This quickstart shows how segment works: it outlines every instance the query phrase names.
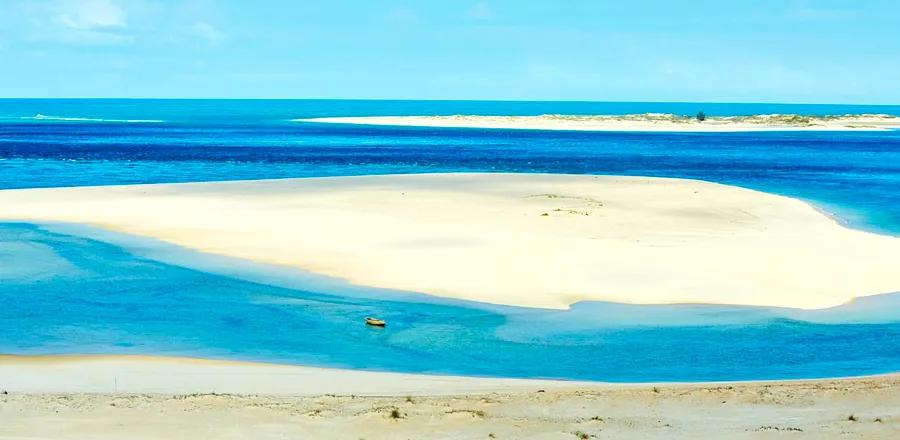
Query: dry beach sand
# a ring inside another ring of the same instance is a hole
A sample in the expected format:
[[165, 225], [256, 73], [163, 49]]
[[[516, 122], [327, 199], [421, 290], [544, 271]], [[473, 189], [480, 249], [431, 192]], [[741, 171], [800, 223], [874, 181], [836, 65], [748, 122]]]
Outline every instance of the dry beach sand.
[[[853, 379], [754, 383], [623, 385], [418, 376], [166, 358], [88, 357], [0, 357], [0, 391], [0, 425], [0, 439], [244, 439], [314, 438], [319, 439], [684, 439], [900, 439], [900, 377], [893, 375]], [[119, 393], [109, 388], [114, 378], [121, 379]], [[284, 387], [273, 395], [271, 385]]]
[[491, 303], [563, 309], [578, 301], [593, 300], [646, 304], [697, 303], [822, 308], [840, 305], [856, 297], [900, 291], [900, 274], [897, 270], [900, 239], [847, 228], [802, 201], [737, 187], [692, 180], [634, 177], [532, 174], [437, 174], [295, 179], [233, 182], [12, 190], [0, 191], [0, 220], [79, 223], [161, 240], [196, 250], [263, 263], [294, 267], [365, 286], [381, 287]]
[[428, 127], [553, 130], [598, 131], [687, 132], [797, 131], [831, 131], [900, 129], [900, 117], [874, 114], [867, 115], [819, 116], [789, 115], [769, 115], [709, 117], [702, 122], [692, 117], [667, 114], [634, 114], [630, 115], [584, 115], [498, 116], [466, 115], [444, 116], [393, 116], [335, 117], [300, 119], [295, 121], [305, 122]]

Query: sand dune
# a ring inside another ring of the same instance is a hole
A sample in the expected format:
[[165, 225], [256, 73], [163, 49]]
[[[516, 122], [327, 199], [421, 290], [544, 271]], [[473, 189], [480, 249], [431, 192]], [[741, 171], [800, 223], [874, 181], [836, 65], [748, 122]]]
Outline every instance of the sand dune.
[[562, 309], [579, 300], [600, 300], [629, 303], [704, 303], [819, 308], [839, 305], [859, 296], [900, 291], [899, 239], [848, 229], [802, 201], [735, 187], [691, 180], [631, 177], [515, 174], [445, 174], [348, 177], [259, 181], [0, 191], [0, 219], [83, 223], [140, 236], [152, 237], [201, 251], [298, 268], [363, 285], [413, 291], [481, 302]]
[[[900, 431], [900, 379], [897, 375], [841, 380], [707, 384], [620, 385], [417, 376], [164, 358], [96, 357], [0, 357], [0, 438], [82, 439], [315, 438], [352, 439], [569, 439], [592, 438], [639, 439], [766, 439], [773, 438], [824, 439], [895, 439]], [[103, 389], [116, 375], [122, 380], [119, 392]]]
[[768, 115], [713, 117], [700, 121], [693, 117], [668, 114], [634, 114], [630, 115], [564, 115], [508, 116], [458, 115], [450, 116], [379, 116], [357, 117], [332, 117], [299, 119], [295, 121], [304, 122], [404, 126], [506, 129], [597, 131], [684, 132], [733, 132], [756, 131], [818, 131], [881, 130], [900, 128], [900, 117], [885, 115], [808, 116], [802, 115]]

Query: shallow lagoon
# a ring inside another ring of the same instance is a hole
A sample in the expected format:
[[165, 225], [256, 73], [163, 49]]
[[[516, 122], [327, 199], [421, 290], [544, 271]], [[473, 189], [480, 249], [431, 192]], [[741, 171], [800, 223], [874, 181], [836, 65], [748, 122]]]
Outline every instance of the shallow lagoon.
[[[0, 339], [0, 352], [21, 354], [70, 353], [163, 354], [290, 363], [375, 370], [491, 376], [558, 378], [632, 382], [811, 378], [882, 373], [900, 370], [900, 299], [897, 294], [872, 297], [841, 308], [808, 312], [762, 308], [690, 305], [672, 306], [634, 306], [581, 302], [568, 311], [543, 310], [493, 306], [397, 292], [378, 292], [379, 300], [364, 289], [300, 274], [283, 273], [277, 278], [275, 269], [214, 265], [236, 270], [242, 279], [184, 267], [204, 267], [203, 256], [138, 240], [106, 237], [124, 247], [68, 233], [79, 231], [9, 223], [0, 225]], [[364, 326], [362, 319], [370, 315], [383, 317], [390, 323], [385, 330]], [[103, 237], [103, 233], [82, 231], [82, 235]], [[184, 266], [164, 263], [156, 259], [182, 262]]]

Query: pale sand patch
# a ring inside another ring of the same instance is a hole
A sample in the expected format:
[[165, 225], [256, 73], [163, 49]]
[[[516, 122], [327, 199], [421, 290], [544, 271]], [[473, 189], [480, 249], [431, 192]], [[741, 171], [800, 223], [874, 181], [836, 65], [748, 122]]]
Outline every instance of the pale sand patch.
[[855, 297], [900, 291], [900, 239], [846, 228], [802, 201], [751, 190], [694, 180], [608, 176], [525, 174], [441, 174], [348, 177], [232, 182], [0, 191], [0, 219], [83, 223], [140, 236], [151, 237], [209, 253], [298, 268], [368, 286], [405, 290], [481, 302], [562, 309], [579, 300], [598, 300], [628, 303], [702, 303], [819, 308], [840, 305]]
[[327, 394], [360, 395], [438, 395], [482, 393], [501, 391], [570, 388], [586, 384], [577, 382], [533, 380], [393, 373], [297, 366], [289, 365], [157, 356], [70, 355], [36, 356], [0, 355], [0, 390], [16, 393], [165, 393], [169, 394], [212, 393], [284, 395], [310, 396]]
[[[86, 439], [183, 439], [232, 438], [275, 439], [292, 438], [315, 439], [554, 439], [603, 438], [626, 439], [758, 439], [781, 438], [804, 439], [896, 439], [900, 431], [900, 378], [896, 375], [836, 380], [703, 384], [623, 385], [452, 378], [313, 369], [298, 367], [162, 358], [87, 357], [5, 358], [0, 358], [0, 388], [30, 380], [35, 391], [30, 394], [8, 389], [9, 394], [0, 394], [0, 439]], [[106, 382], [111, 373], [132, 377], [128, 391], [98, 391], [91, 381]], [[262, 386], [245, 394], [221, 394], [223, 390]], [[198, 383], [216, 384], [216, 388], [199, 391]], [[384, 396], [358, 396], [376, 389]], [[416, 395], [410, 389], [442, 395]], [[290, 389], [304, 396], [286, 395]]]
[[885, 115], [853, 115], [826, 117], [791, 115], [765, 115], [726, 117], [711, 117], [701, 122], [694, 118], [667, 114], [637, 114], [620, 116], [606, 115], [583, 116], [575, 115], [502, 116], [463, 115], [445, 116], [387, 116], [311, 118], [294, 120], [302, 122], [426, 127], [508, 129], [598, 131], [681, 132], [736, 132], [759, 131], [862, 131], [883, 130], [900, 128], [900, 117]]

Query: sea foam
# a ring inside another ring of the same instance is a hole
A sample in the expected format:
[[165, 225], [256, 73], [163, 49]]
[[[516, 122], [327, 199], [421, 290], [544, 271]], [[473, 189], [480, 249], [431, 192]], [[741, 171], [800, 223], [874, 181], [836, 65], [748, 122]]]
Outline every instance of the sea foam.
[[46, 115], [39, 113], [34, 116], [26, 117], [22, 117], [21, 119], [33, 120], [50, 121], [84, 122], [101, 122], [124, 123], [159, 123], [164, 122], [163, 120], [147, 119], [112, 119], [98, 118], [76, 117], [69, 117]]

